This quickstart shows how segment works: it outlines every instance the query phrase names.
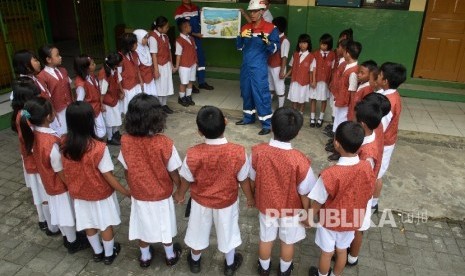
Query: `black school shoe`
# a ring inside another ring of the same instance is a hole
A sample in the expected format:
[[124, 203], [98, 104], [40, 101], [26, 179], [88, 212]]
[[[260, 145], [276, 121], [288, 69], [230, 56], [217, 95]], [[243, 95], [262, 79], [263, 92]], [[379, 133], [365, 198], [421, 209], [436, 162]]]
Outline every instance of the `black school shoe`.
[[67, 249], [69, 254], [73, 254], [79, 251], [86, 249], [90, 247], [90, 245], [88, 241], [86, 242], [77, 237], [75, 241], [70, 243], [69, 241]]
[[228, 266], [225, 259], [224, 264], [224, 275], [229, 276], [230, 276], [234, 275], [241, 265], [243, 261], [243, 257], [242, 254], [238, 253], [235, 253], [234, 258], [234, 263]]
[[311, 119], [310, 121], [310, 125], [308, 125], [312, 128], [314, 128], [316, 126], [315, 121], [315, 119]]
[[195, 273], [195, 274], [200, 272], [201, 270], [201, 258], [200, 256], [199, 260], [195, 261], [192, 259], [192, 252], [190, 251], [188, 255], [187, 253], [187, 261], [189, 265], [190, 271], [191, 273]]
[[150, 266], [153, 258], [153, 252], [154, 250], [152, 246], [150, 244], [149, 247], [149, 251], [151, 255], [151, 258], [147, 260], [142, 260], [142, 255], [139, 259], [139, 264], [141, 268], [146, 268]]
[[190, 105], [195, 105], [195, 103], [192, 99], [192, 96], [186, 96], [187, 101], [189, 104]]
[[[314, 266], [311, 266], [309, 270], [309, 271], [308, 275], [311, 276], [319, 276], [318, 268]], [[331, 275], [332, 270], [330, 269], [332, 268], [330, 268], [327, 275]]]
[[178, 103], [183, 106], [186, 107], [188, 107], [190, 105], [186, 97], [185, 96], [181, 98], [180, 96], [178, 99]]
[[278, 269], [278, 276], [290, 276], [294, 267], [292, 262], [290, 266], [285, 272], [281, 272], [280, 267], [279, 265]]
[[121, 139], [121, 135], [119, 131], [115, 131], [117, 132], [113, 133], [113, 139], [115, 139], [119, 141]]
[[347, 257], [346, 266], [348, 267], [352, 267], [357, 265], [358, 263], [358, 258], [354, 263], [350, 263], [348, 259], [348, 257], [350, 253], [350, 248], [347, 248]]
[[111, 256], [105, 256], [103, 259], [104, 264], [107, 265], [111, 265], [119, 253], [121, 249], [121, 247], [120, 243], [116, 242], [114, 242], [113, 253]]
[[194, 84], [192, 87], [192, 93], [196, 93], [196, 94], [200, 93], [199, 87], [198, 89]]
[[163, 111], [168, 114], [173, 114], [174, 112], [173, 110], [166, 105], [162, 106]]
[[42, 221], [44, 222], [38, 222], [39, 229], [42, 231], [44, 231], [48, 230], [48, 225], [46, 221]]
[[371, 207], [373, 214], [377, 214], [378, 212], [378, 204], [376, 204], [376, 205]]
[[199, 89], [212, 90], [214, 89], [214, 87], [205, 82], [206, 83], [199, 84]]
[[261, 265], [260, 261], [258, 259], [258, 267], [257, 271], [260, 276], [268, 276], [270, 275], [271, 267], [271, 261], [269, 267], [265, 270]]
[[271, 131], [271, 129], [264, 128], [257, 134], [260, 135], [266, 135], [270, 133]]
[[318, 118], [316, 126], [317, 128], [321, 128], [323, 124], [323, 122], [320, 118], [319, 120]]
[[45, 234], [48, 236], [56, 236], [62, 233], [61, 232], [59, 229], [57, 231], [53, 232], [47, 228], [45, 231]]
[[175, 265], [179, 260], [182, 253], [182, 249], [179, 243], [174, 243], [173, 245], [175, 256], [175, 257], [168, 259], [165, 256], [165, 262], [167, 266], [171, 267]]

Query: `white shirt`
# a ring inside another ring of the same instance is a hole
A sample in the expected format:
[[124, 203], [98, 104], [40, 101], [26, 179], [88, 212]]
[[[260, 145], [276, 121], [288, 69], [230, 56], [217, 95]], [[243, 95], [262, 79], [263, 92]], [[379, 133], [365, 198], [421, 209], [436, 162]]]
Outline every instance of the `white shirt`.
[[[348, 90], [351, 91], [357, 91], [358, 81], [357, 74], [354, 72], [352, 72], [349, 77], [349, 85]], [[344, 72], [353, 67], [357, 66], [358, 62], [356, 60], [355, 62], [348, 64], [346, 64], [344, 71]]]
[[[158, 53], [158, 43], [156, 39], [152, 36], [149, 36], [148, 40], [148, 44], [150, 53]], [[161, 38], [164, 42], [167, 38], [167, 36], [166, 34], [162, 34], [156, 30], [153, 31], [159, 36], [161, 36]]]
[[[55, 68], [53, 68], [50, 67], [46, 65], [43, 70], [52, 76], [56, 79], [59, 80], [59, 79], [56, 72], [58, 72], [59, 75], [60, 73], [60, 78], [64, 78], [63, 77], [61, 73], [58, 69], [57, 67], [55, 72]], [[72, 81], [68, 76], [68, 80], [71, 85]]]
[[[309, 169], [305, 178], [298, 186], [298, 193], [301, 195], [305, 195], [309, 193], [313, 188], [315, 186], [316, 180], [315, 176], [311, 167], [309, 167]], [[269, 143], [270, 146], [278, 148], [284, 150], [290, 150], [293, 148], [292, 147], [291, 143], [279, 141], [272, 138]], [[256, 175], [256, 171], [253, 169], [252, 164], [252, 158], [250, 158], [250, 169], [249, 176], [251, 180], [255, 181]]]
[[[383, 126], [383, 132], [385, 132], [391, 121], [392, 121], [393, 115], [392, 111], [390, 111], [387, 115], [383, 117], [381, 122]], [[390, 94], [394, 93], [398, 90], [394, 89], [389, 89], [385, 90], [381, 90], [380, 93], [386, 96]]]
[[368, 81], [366, 82], [365, 82], [359, 85], [357, 89], [357, 92], [366, 87], [370, 85]]
[[270, 11], [268, 10], [270, 9], [268, 9], [264, 11], [263, 16], [262, 16], [264, 20], [270, 23], [272, 23], [273, 19], [273, 17]]
[[[190, 170], [187, 163], [187, 154], [184, 159], [183, 163], [179, 172], [181, 176], [189, 182], [193, 182], [196, 180], [195, 179]], [[245, 155], [245, 162], [241, 168], [237, 175], [237, 180], [240, 182], [245, 180], [249, 174], [250, 166], [249, 158], [248, 157], [246, 153]], [[220, 145], [225, 144], [227, 143], [227, 139], [223, 137], [221, 138], [213, 139], [209, 139], [205, 138], [205, 144], [210, 145]]]
[[[176, 170], [180, 167], [181, 167], [182, 162], [179, 155], [177, 150], [173, 144], [172, 149], [172, 151], [171, 156], [166, 167], [166, 170], [167, 168], [168, 172], [172, 172]], [[127, 170], [128, 168], [123, 156], [122, 151], [120, 151], [118, 157], [118, 159], [125, 169]]]
[[[181, 55], [183, 50], [183, 49], [180, 43], [176, 42], [176, 48], [175, 55]], [[191, 36], [186, 35], [181, 33], [180, 36], [182, 38], [186, 40], [189, 44], [193, 44], [192, 43], [189, 37]]]
[[[281, 58], [285, 57], [287, 58], [289, 53], [290, 45], [290, 43], [288, 39], [286, 38], [282, 41], [280, 51]], [[283, 33], [279, 35], [280, 38], [284, 36], [284, 33]]]
[[[81, 86], [77, 86], [76, 89], [76, 100], [79, 101], [84, 101], [84, 100], [86, 93], [85, 88]], [[86, 78], [86, 81], [90, 83], [91, 85], [95, 85], [94, 84], [90, 78], [90, 76], [89, 74]], [[106, 91], [105, 92], [106, 94]]]

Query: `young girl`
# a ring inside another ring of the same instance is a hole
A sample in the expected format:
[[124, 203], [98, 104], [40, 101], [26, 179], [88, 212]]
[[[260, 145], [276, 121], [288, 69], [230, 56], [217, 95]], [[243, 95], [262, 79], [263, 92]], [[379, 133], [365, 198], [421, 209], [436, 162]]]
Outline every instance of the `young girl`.
[[107, 144], [114, 145], [120, 145], [120, 139], [119, 128], [122, 124], [119, 101], [124, 95], [120, 82], [120, 77], [117, 71], [117, 67], [122, 63], [122, 57], [117, 53], [110, 53], [105, 59], [103, 66], [99, 72], [98, 77], [101, 95], [103, 96], [103, 115], [105, 123], [107, 136]]
[[95, 132], [98, 138], [103, 139], [106, 133], [105, 123], [103, 118], [102, 111], [104, 111], [104, 107], [102, 106], [102, 102], [103, 98], [100, 93], [100, 88], [97, 80], [94, 75], [96, 65], [93, 59], [87, 55], [83, 54], [74, 59], [74, 67], [76, 75], [75, 82], [77, 101], [85, 101], [89, 103], [92, 107], [94, 112], [95, 124]]
[[158, 98], [163, 109], [168, 114], [172, 114], [173, 110], [167, 105], [167, 97], [174, 94], [172, 75], [173, 68], [172, 61], [171, 48], [167, 34], [169, 27], [168, 18], [159, 15], [152, 24], [152, 30], [149, 34], [148, 43], [153, 62], [155, 83], [157, 90]]
[[41, 65], [36, 55], [32, 51], [26, 50], [20, 50], [15, 53], [12, 61], [14, 70], [18, 77], [26, 77], [31, 79], [40, 91], [40, 95], [46, 99], [50, 99], [51, 95], [50, 93], [44, 84], [42, 84], [36, 76], [40, 73], [41, 69]]
[[142, 78], [140, 74], [139, 67], [140, 62], [139, 57], [136, 51], [137, 47], [137, 37], [132, 33], [124, 33], [121, 39], [121, 51], [119, 52], [123, 59], [122, 66], [118, 68], [119, 74], [120, 72], [122, 78], [121, 83], [124, 92], [124, 96], [121, 102], [121, 112], [125, 114], [127, 112], [127, 108], [130, 101], [134, 96], [144, 91], [144, 88]]
[[312, 47], [310, 35], [306, 34], [301, 34], [298, 39], [298, 44], [289, 64], [291, 68], [285, 77], [292, 75], [291, 82], [288, 95], [288, 99], [292, 102], [292, 108], [299, 110], [303, 115], [304, 106], [305, 102], [308, 102], [309, 96], [309, 91], [310, 83], [312, 83], [315, 78], [315, 59], [312, 53], [310, 52]]
[[145, 93], [150, 95], [157, 96], [157, 92], [154, 78], [153, 65], [148, 45], [148, 32], [142, 29], [138, 29], [133, 31], [137, 38], [137, 47], [136, 51], [139, 57], [139, 69], [140, 73], [143, 83]]
[[[58, 226], [64, 237], [65, 246], [71, 254], [88, 247], [88, 243], [78, 239], [76, 233], [74, 212], [65, 181], [59, 148], [60, 139], [56, 132], [49, 127], [55, 116], [52, 105], [48, 100], [40, 97], [35, 97], [28, 101], [21, 112], [20, 126], [27, 154], [33, 156], [35, 162], [46, 192], [48, 195], [48, 203], [51, 216], [49, 224]], [[30, 128], [32, 124], [34, 131]]]
[[175, 210], [172, 196], [173, 190], [173, 181], [179, 189], [180, 181], [178, 170], [182, 163], [172, 140], [162, 133], [165, 127], [166, 115], [158, 101], [155, 97], [142, 94], [133, 98], [129, 105], [125, 126], [127, 134], [123, 135], [121, 141], [121, 150], [118, 159], [126, 170], [126, 178], [131, 191], [132, 199], [129, 232], [129, 240], [138, 239], [141, 253], [140, 260], [140, 267], [148, 267], [151, 263], [153, 249], [148, 244], [162, 242], [165, 250], [165, 260], [168, 267], [176, 264], [181, 254], [181, 246], [172, 243], [172, 239], [177, 233]]
[[[335, 59], [335, 54], [332, 50], [333, 44], [333, 39], [331, 35], [326, 33], [320, 37], [320, 46], [319, 50], [315, 51], [314, 54], [316, 62], [316, 77], [313, 81], [315, 88], [310, 88], [311, 112], [311, 116], [310, 127], [322, 127], [323, 121], [324, 116], [327, 104], [327, 99], [330, 97], [329, 84], [331, 78], [331, 74]], [[321, 101], [320, 114], [315, 126], [316, 101]]]
[[58, 228], [52, 225], [50, 219], [50, 212], [48, 204], [48, 196], [45, 191], [33, 156], [28, 154], [26, 149], [25, 144], [20, 127], [21, 112], [24, 106], [27, 101], [40, 95], [40, 91], [33, 79], [26, 77], [20, 77], [12, 83], [13, 93], [13, 99], [11, 104], [13, 111], [11, 119], [11, 127], [18, 135], [21, 157], [22, 157], [25, 182], [27, 187], [31, 189], [34, 204], [38, 213], [39, 223], [39, 228], [50, 236], [55, 235], [60, 233]]
[[43, 83], [50, 93], [51, 102], [56, 113], [57, 117], [57, 126], [54, 122], [51, 126], [53, 130], [57, 130], [58, 135], [62, 135], [66, 133], [67, 129], [65, 115], [67, 106], [74, 100], [72, 94], [70, 85], [72, 82], [68, 75], [66, 68], [60, 66], [62, 62], [62, 58], [59, 53], [59, 51], [54, 45], [45, 45], [39, 49], [38, 52], [40, 60], [44, 65], [44, 69], [37, 76], [39, 80]]
[[[116, 190], [129, 198], [130, 194], [115, 178], [112, 173], [114, 168], [109, 151], [105, 143], [97, 140], [94, 130], [94, 116], [92, 106], [86, 102], [77, 101], [69, 106], [66, 115], [69, 131], [67, 135], [63, 137], [62, 150], [64, 176], [66, 177], [70, 195], [74, 200], [74, 208], [76, 215], [76, 227], [79, 231], [85, 230], [88, 240], [94, 251], [93, 261], [98, 262], [103, 261], [105, 265], [110, 265], [119, 253], [121, 248], [120, 244], [114, 241], [113, 225], [120, 225], [120, 210], [115, 191]], [[103, 248], [98, 233], [99, 229], [102, 236]]]

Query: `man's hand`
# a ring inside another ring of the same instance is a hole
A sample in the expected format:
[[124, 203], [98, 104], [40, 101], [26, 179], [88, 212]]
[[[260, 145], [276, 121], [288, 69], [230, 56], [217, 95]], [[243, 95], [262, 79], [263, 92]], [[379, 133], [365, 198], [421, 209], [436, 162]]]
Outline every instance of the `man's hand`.
[[246, 38], [250, 38], [252, 35], [252, 30], [250, 29], [246, 29], [242, 31], [241, 36], [241, 37]]
[[270, 43], [270, 42], [268, 38], [268, 34], [264, 34], [263, 31], [261, 37], [262, 37], [262, 41], [267, 45], [271, 44]]

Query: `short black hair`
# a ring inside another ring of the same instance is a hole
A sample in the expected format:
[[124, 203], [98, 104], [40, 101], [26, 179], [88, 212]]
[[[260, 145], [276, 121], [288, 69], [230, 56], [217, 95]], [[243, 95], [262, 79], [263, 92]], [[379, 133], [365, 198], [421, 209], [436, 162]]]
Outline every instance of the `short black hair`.
[[336, 130], [335, 138], [336, 140], [346, 152], [354, 154], [358, 151], [362, 144], [365, 136], [362, 126], [358, 123], [351, 121], [345, 121], [338, 126]]
[[167, 18], [163, 16], [158, 16], [152, 24], [151, 26], [151, 30], [155, 30], [155, 29], [164, 27], [168, 22], [168, 20]]
[[349, 55], [354, 59], [358, 59], [359, 56], [362, 50], [362, 44], [356, 41], [349, 41], [346, 49]]
[[190, 24], [189, 20], [188, 20], [185, 18], [180, 18], [175, 22], [177, 22], [177, 26], [180, 33], [182, 33], [182, 26], [187, 23]]
[[287, 107], [281, 107], [276, 110], [273, 114], [271, 120], [272, 130], [274, 135], [274, 139], [283, 142], [288, 142], [295, 138], [299, 132], [303, 124], [303, 117], [301, 113], [294, 109]]
[[377, 63], [373, 60], [368, 60], [363, 62], [359, 65], [365, 67], [369, 70], [370, 73], [374, 71], [378, 72], [378, 67]]
[[389, 99], [384, 95], [380, 93], [370, 93], [363, 98], [362, 101], [367, 101], [372, 103], [378, 105], [383, 117], [387, 115], [388, 115], [391, 110], [391, 105]]
[[224, 116], [222, 111], [218, 108], [214, 106], [203, 106], [197, 113], [196, 121], [198, 129], [206, 138], [210, 139], [214, 139], [218, 138], [222, 136], [225, 130], [226, 125]]
[[385, 62], [387, 63], [382, 64], [379, 71], [383, 73], [384, 80], [385, 78], [388, 82], [390, 90], [391, 89], [397, 89], [406, 79], [406, 69], [402, 64], [390, 62]]
[[279, 32], [284, 33], [286, 31], [287, 27], [287, 21], [285, 17], [279, 16], [281, 17], [277, 17], [272, 20], [272, 23], [276, 26], [279, 31]]
[[345, 39], [349, 39], [352, 40], [353, 38], [353, 32], [352, 28], [347, 28], [349, 29], [346, 29], [342, 31], [341, 32], [339, 36], [339, 40], [340, 39], [343, 37], [345, 37]]
[[338, 42], [338, 48], [339, 46], [342, 47], [344, 50], [347, 49], [347, 46], [350, 41], [353, 41], [350, 39], [344, 39]]
[[34, 58], [38, 60], [38, 58], [32, 51], [28, 50], [20, 50], [16, 52], [15, 51], [12, 62], [13, 64], [14, 72], [19, 75], [19, 74], [26, 75], [33, 74], [34, 72], [34, 68], [32, 67], [31, 60]]
[[167, 114], [163, 110], [161, 104], [155, 96], [149, 95], [144, 93], [140, 93], [133, 98], [129, 103], [128, 107], [128, 111], [125, 118], [125, 128], [127, 133], [133, 136], [137, 136], [141, 137], [164, 132]]
[[304, 42], [306, 42], [308, 45], [308, 51], [311, 52], [312, 48], [312, 44], [310, 35], [304, 33], [299, 35], [298, 40], [296, 47], [296, 52], [299, 52], [300, 50], [299, 43]]
[[327, 51], [328, 50], [332, 50], [333, 46], [333, 37], [328, 33], [324, 33], [320, 38], [320, 44], [326, 44], [328, 47]]
[[362, 123], [362, 122], [366, 124], [369, 129], [372, 130], [376, 129], [379, 125], [383, 116], [379, 105], [373, 104], [369, 101], [361, 101], [356, 104], [355, 109], [355, 113], [357, 121], [357, 122]]
[[131, 32], [132, 33], [124, 33], [121, 37], [120, 43], [121, 47], [121, 52], [122, 50], [123, 54], [127, 54], [132, 51], [133, 45], [137, 43], [137, 39], [136, 35]]

